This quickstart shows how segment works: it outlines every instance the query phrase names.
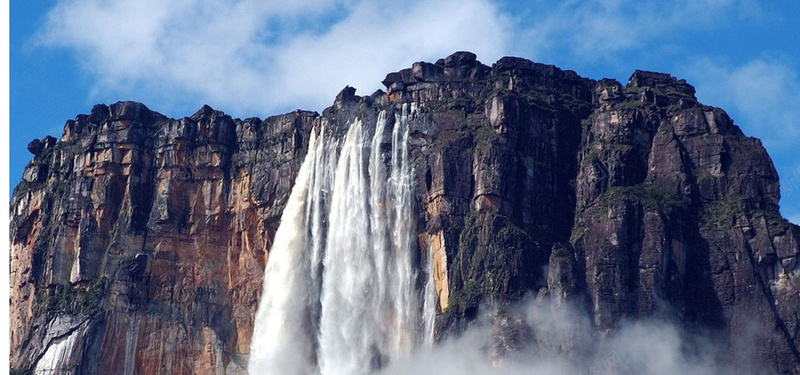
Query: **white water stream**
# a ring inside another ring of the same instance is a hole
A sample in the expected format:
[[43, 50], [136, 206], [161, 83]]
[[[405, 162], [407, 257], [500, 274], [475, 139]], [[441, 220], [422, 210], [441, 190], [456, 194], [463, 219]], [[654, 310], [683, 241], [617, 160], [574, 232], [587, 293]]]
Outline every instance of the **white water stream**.
[[[412, 205], [414, 176], [408, 150], [409, 123], [415, 114], [415, 106], [404, 105], [391, 124], [387, 112], [381, 112], [373, 132], [358, 119], [352, 123], [343, 139], [335, 139], [328, 134], [324, 125], [312, 136], [307, 153], [286, 206], [269, 255], [264, 277], [264, 290], [256, 317], [248, 369], [251, 375], [307, 374], [312, 375], [367, 375], [395, 360], [408, 356], [414, 348], [432, 343], [436, 301], [427, 260], [418, 261]], [[391, 125], [391, 149], [389, 155], [382, 151], [385, 135]], [[428, 277], [424, 291], [416, 287], [418, 274]]]

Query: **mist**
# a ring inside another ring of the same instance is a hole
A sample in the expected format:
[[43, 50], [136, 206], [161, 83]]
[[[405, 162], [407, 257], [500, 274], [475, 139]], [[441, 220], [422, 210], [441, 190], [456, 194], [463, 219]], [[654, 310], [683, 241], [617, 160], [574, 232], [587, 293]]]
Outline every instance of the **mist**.
[[379, 374], [384, 375], [410, 375], [426, 374], [449, 375], [521, 374], [574, 375], [667, 375], [684, 374], [688, 375], [745, 374], [776, 374], [753, 362], [744, 368], [740, 365], [735, 368], [723, 359], [727, 347], [714, 339], [708, 332], [692, 332], [664, 319], [650, 318], [620, 322], [614, 331], [599, 332], [593, 328], [589, 314], [574, 305], [557, 303], [550, 300], [527, 298], [502, 312], [487, 306], [481, 308], [481, 317], [460, 335], [446, 338], [430, 348], [421, 348], [408, 357], [387, 365]]

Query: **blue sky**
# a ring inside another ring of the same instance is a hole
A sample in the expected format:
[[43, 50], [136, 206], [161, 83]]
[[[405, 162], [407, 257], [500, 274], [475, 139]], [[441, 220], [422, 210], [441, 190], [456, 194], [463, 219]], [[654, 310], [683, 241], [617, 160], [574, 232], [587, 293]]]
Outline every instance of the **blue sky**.
[[287, 3], [255, 0], [59, 0], [46, 2], [11, 0], [10, 45], [11, 184], [13, 188], [30, 156], [25, 147], [30, 140], [50, 134], [59, 137], [65, 120], [89, 111], [93, 104], [135, 99], [172, 118], [189, 115], [206, 103], [237, 117], [264, 116], [300, 108], [321, 111], [344, 85], [353, 85], [364, 96], [379, 88], [385, 74], [420, 60], [432, 61], [458, 50], [472, 50], [487, 65], [508, 54], [573, 70], [588, 78], [615, 78], [625, 83], [634, 69], [662, 71], [690, 81], [702, 102], [724, 108], [746, 134], [762, 138], [782, 178], [782, 213], [798, 224], [800, 218], [800, 2], [792, 0], [677, 0], [668, 2], [643, 0], [531, 1], [458, 0], [342, 1], [298, 0]]

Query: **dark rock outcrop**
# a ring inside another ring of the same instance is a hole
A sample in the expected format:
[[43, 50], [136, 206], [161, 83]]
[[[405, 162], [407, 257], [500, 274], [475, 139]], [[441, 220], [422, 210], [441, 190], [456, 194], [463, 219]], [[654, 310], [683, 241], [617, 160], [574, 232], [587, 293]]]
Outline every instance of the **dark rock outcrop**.
[[[596, 329], [609, 334], [625, 319], [660, 316], [714, 332], [734, 363], [755, 358], [768, 371], [794, 375], [800, 366], [800, 228], [780, 218], [778, 175], [759, 140], [746, 137], [723, 110], [698, 103], [692, 86], [666, 74], [636, 71], [625, 86], [614, 80], [591, 80], [552, 66], [506, 56], [491, 67], [481, 64], [471, 52], [458, 52], [433, 64], [421, 62], [384, 78], [386, 90], [361, 98], [348, 86], [322, 115], [299, 111], [266, 119], [234, 119], [206, 106], [187, 119], [169, 119], [132, 101], [94, 107], [90, 113], [67, 122], [60, 142], [32, 142], [29, 148], [34, 155], [12, 197], [11, 368], [28, 369], [38, 366], [50, 347], [66, 342], [74, 348], [64, 363], [82, 373], [243, 373], [268, 250], [313, 126], [321, 122], [343, 130], [356, 117], [372, 127], [379, 110], [396, 110], [405, 102], [416, 106], [409, 141], [415, 168], [419, 249], [431, 248], [439, 309], [438, 336], [467, 327], [481, 305], [506, 306], [532, 292], [557, 302], [584, 305]], [[495, 355], [514, 350], [536, 335], [511, 315], [497, 318]]]

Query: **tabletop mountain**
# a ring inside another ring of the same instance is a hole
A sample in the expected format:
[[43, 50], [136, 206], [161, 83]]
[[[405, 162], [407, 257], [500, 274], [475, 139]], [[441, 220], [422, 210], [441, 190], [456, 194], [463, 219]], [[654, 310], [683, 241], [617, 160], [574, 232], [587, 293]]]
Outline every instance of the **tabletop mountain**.
[[[269, 251], [313, 132], [322, 124], [343, 134], [357, 118], [372, 132], [381, 112], [398, 113], [404, 105], [414, 110], [408, 129], [408, 153], [413, 165], [414, 246], [421, 266], [428, 263], [436, 294], [436, 338], [466, 330], [484, 305], [501, 310], [528, 295], [581, 305], [599, 334], [612, 334], [622, 321], [656, 316], [711, 333], [731, 363], [757, 360], [765, 373], [800, 374], [800, 228], [780, 217], [778, 175], [760, 140], [746, 136], [723, 110], [698, 103], [692, 86], [667, 74], [635, 71], [625, 85], [611, 79], [591, 80], [570, 71], [508, 56], [487, 67], [470, 52], [459, 52], [433, 63], [421, 62], [384, 78], [386, 90], [362, 97], [346, 87], [323, 113], [298, 111], [267, 118], [235, 119], [206, 105], [190, 117], [171, 119], [132, 101], [98, 106], [66, 123], [61, 137], [31, 141], [28, 148], [34, 154], [11, 198], [11, 366], [14, 371], [126, 374], [245, 373], [256, 312]], [[498, 340], [509, 344], [501, 351], [532, 343], [507, 341], [501, 328]]]

